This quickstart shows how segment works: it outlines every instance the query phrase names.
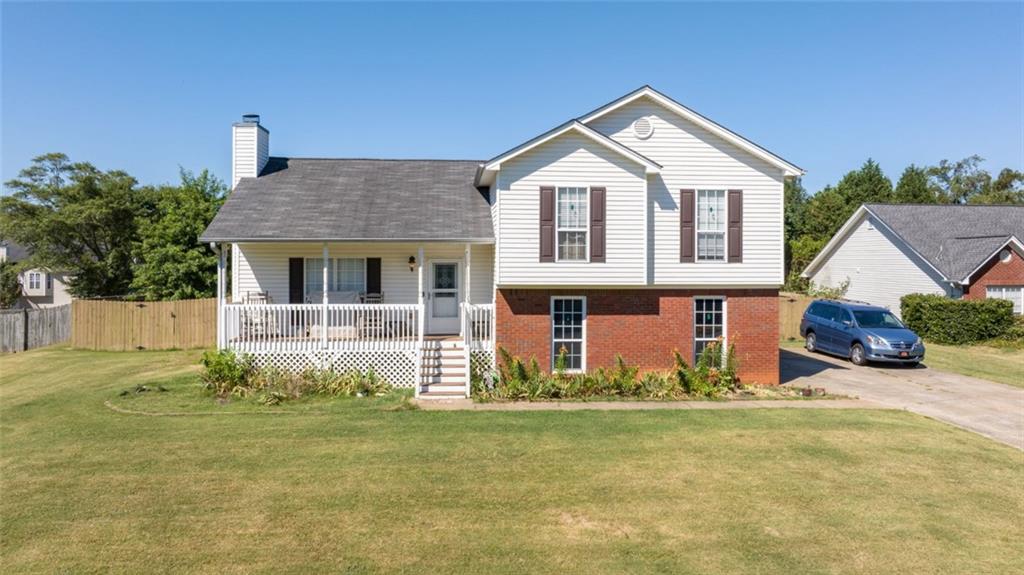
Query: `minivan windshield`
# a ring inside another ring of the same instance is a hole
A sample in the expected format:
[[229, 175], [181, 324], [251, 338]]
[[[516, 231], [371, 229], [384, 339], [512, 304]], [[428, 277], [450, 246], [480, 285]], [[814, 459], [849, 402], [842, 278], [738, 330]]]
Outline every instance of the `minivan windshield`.
[[904, 328], [904, 325], [891, 312], [884, 310], [852, 310], [858, 325], [863, 328]]

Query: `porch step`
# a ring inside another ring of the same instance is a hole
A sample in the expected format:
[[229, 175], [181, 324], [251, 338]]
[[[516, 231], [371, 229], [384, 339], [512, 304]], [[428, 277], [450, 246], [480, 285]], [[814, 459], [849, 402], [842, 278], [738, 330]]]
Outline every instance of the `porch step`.
[[466, 359], [463, 341], [459, 339], [425, 341], [421, 352], [422, 361], [420, 393], [420, 398], [428, 398], [447, 399], [465, 397], [466, 385]]
[[421, 399], [453, 399], [466, 397], [462, 391], [455, 392], [443, 391], [430, 391], [428, 392], [422, 392], [419, 397]]
[[421, 395], [428, 393], [452, 393], [461, 396], [465, 396], [465, 386], [462, 384], [430, 384], [421, 386]]

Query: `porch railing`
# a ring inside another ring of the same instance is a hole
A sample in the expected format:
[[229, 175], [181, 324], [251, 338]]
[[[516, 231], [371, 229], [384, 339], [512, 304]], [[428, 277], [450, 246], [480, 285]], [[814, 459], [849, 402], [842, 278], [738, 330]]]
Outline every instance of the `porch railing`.
[[493, 304], [478, 304], [462, 303], [462, 331], [464, 342], [465, 390], [466, 398], [471, 396], [473, 361], [474, 352], [479, 352], [489, 350], [493, 352], [495, 322]]
[[330, 304], [326, 306], [314, 304], [226, 304], [224, 308], [225, 338], [228, 347], [244, 353], [254, 353], [325, 350], [336, 351], [354, 350], [365, 351], [416, 351], [420, 331], [418, 304]]

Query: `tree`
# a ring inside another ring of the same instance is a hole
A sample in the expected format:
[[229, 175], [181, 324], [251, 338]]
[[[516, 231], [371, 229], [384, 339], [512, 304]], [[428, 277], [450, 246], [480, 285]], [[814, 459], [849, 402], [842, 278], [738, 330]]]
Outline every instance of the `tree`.
[[805, 214], [804, 229], [804, 234], [819, 239], [831, 237], [844, 223], [855, 208], [850, 209], [846, 200], [838, 190], [830, 186], [826, 186], [823, 190], [812, 196], [808, 203]]
[[893, 198], [894, 203], [913, 203], [930, 204], [937, 203], [938, 198], [929, 186], [927, 169], [912, 164], [905, 169], [898, 182], [894, 191]]
[[849, 172], [845, 175], [836, 186], [837, 191], [843, 198], [847, 206], [847, 217], [861, 205], [867, 203], [883, 203], [892, 201], [893, 189], [891, 180], [885, 176], [878, 164], [869, 158], [860, 169]]
[[20, 177], [5, 184], [14, 194], [0, 198], [0, 236], [7, 237], [25, 246], [31, 253], [28, 263], [35, 267], [65, 271], [69, 273], [69, 291], [76, 297], [89, 297], [122, 295], [127, 293], [132, 280], [132, 246], [136, 236], [136, 220], [152, 209], [144, 193], [138, 192], [136, 180], [123, 171], [101, 171], [87, 163], [71, 163], [64, 154], [52, 153], [35, 158], [31, 166], [21, 171]]
[[224, 199], [227, 189], [222, 182], [205, 170], [197, 176], [186, 170], [180, 170], [180, 186], [164, 186], [154, 191], [155, 211], [153, 217], [139, 220], [139, 240], [134, 251], [136, 261], [135, 274], [131, 285], [132, 291], [148, 300], [184, 299], [211, 297], [215, 294], [217, 257], [208, 245], [200, 243], [198, 238], [213, 218]]
[[985, 190], [969, 197], [967, 202], [981, 204], [1024, 204], [1024, 172], [1016, 171], [1009, 168], [1004, 168]]
[[784, 216], [785, 236], [787, 240], [792, 239], [803, 233], [804, 220], [809, 198], [800, 178], [785, 179], [784, 190]]
[[0, 261], [0, 309], [7, 309], [13, 307], [21, 295], [21, 285], [18, 279], [19, 267], [12, 261]]
[[958, 204], [967, 203], [971, 198], [988, 190], [992, 182], [990, 174], [979, 166], [985, 160], [976, 154], [956, 162], [943, 160], [936, 166], [928, 168], [927, 172], [929, 180], [929, 184], [942, 203], [951, 203]]

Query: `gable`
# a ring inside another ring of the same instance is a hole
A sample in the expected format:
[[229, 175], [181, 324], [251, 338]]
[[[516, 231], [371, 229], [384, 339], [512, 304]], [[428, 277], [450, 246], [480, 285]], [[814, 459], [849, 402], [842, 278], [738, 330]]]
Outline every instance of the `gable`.
[[[777, 179], [780, 175], [780, 167], [739, 147], [701, 125], [680, 115], [652, 98], [645, 96], [635, 99], [589, 121], [588, 126], [622, 144], [641, 153], [662, 165], [667, 171], [683, 169], [684, 165], [715, 164], [719, 169], [740, 170], [749, 169]], [[633, 128], [635, 121], [641, 118], [648, 120], [653, 130], [649, 137], [643, 138], [636, 135]]]

